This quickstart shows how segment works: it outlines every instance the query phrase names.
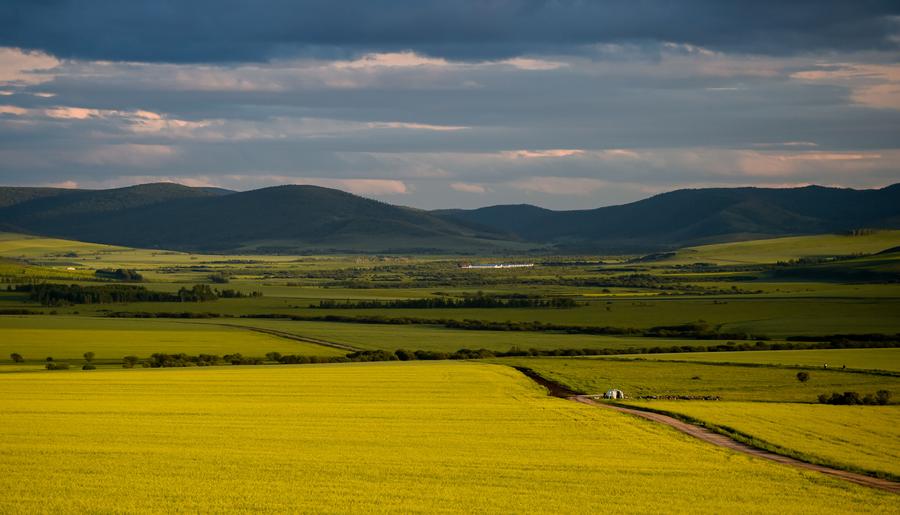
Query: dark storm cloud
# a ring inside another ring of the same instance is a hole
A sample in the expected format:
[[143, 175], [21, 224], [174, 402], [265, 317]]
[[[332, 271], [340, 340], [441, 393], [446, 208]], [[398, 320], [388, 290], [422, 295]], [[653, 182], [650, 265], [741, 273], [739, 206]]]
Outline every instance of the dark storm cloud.
[[0, 45], [41, 50], [60, 57], [99, 60], [160, 62], [207, 62], [258, 61], [292, 55], [335, 57], [370, 52], [410, 49], [425, 54], [461, 59], [493, 59], [525, 54], [578, 53], [590, 44], [628, 42], [680, 42], [724, 51], [779, 55], [811, 51], [887, 50], [897, 48], [897, 18], [900, 2], [872, 0], [743, 1], [697, 0], [674, 2], [667, 0], [609, 1], [545, 0], [504, 0], [480, 1], [416, 0], [381, 2], [369, 0], [252, 0], [153, 0], [143, 1], [7, 0], [0, 5]]

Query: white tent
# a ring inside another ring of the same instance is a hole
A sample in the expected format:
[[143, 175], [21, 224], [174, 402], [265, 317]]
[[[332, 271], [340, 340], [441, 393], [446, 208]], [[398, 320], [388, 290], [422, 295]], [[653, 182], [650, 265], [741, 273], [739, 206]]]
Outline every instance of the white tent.
[[624, 399], [625, 397], [624, 393], [620, 390], [616, 389], [611, 389], [605, 393], [603, 397], [607, 399]]

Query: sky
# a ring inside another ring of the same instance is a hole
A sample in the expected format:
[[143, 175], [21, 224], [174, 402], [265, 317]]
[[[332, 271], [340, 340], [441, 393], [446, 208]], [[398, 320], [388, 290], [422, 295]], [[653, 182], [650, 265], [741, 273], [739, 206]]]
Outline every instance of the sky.
[[900, 2], [893, 1], [549, 0], [347, 0], [134, 0], [6, 0], [0, 4], [0, 185], [106, 188], [161, 181], [244, 190], [284, 184], [312, 184], [336, 188], [392, 203], [429, 209], [527, 203], [558, 209], [578, 209], [625, 203], [679, 188], [751, 186], [786, 187], [814, 184], [870, 189], [900, 182]]

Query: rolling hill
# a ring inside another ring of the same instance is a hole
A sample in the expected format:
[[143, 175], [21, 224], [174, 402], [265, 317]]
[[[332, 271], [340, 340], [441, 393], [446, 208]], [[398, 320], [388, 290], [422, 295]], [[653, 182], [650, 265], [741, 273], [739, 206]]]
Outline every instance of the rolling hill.
[[861, 227], [882, 228], [900, 228], [900, 183], [885, 188], [874, 190], [839, 189], [816, 186], [788, 189], [742, 188], [691, 189], [674, 191], [629, 204], [587, 210], [553, 211], [526, 205], [495, 206], [472, 210], [445, 210], [437, 213], [447, 218], [467, 221], [513, 233], [526, 240], [552, 244], [561, 249], [582, 250], [638, 250], [662, 249], [716, 242], [746, 240], [780, 236], [842, 232]]
[[473, 223], [442, 218], [421, 210], [395, 206], [332, 189], [313, 186], [281, 186], [243, 192], [186, 187], [172, 184], [148, 184], [115, 190], [83, 191], [32, 199], [0, 209], [0, 226], [5, 230], [24, 232], [102, 243], [111, 243], [136, 247], [215, 251], [299, 252], [318, 251], [382, 251], [431, 252], [481, 250], [522, 246], [514, 237], [491, 229], [474, 227]]
[[477, 253], [542, 251], [567, 252], [623, 251], [636, 252], [666, 250], [684, 246], [793, 235], [837, 233], [859, 228], [900, 228], [900, 184], [876, 190], [837, 189], [814, 186], [791, 189], [733, 188], [678, 190], [628, 204], [587, 210], [555, 211], [529, 205], [492, 206], [478, 209], [427, 211], [383, 203], [333, 189], [311, 186], [280, 186], [244, 192], [166, 184], [149, 184], [109, 190], [64, 190], [48, 188], [0, 188], [0, 231], [18, 232], [137, 247], [220, 252], [422, 252]]

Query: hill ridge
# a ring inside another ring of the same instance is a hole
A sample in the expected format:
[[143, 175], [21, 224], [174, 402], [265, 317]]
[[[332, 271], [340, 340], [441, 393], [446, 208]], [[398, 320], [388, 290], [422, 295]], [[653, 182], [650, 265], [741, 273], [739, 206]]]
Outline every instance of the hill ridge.
[[386, 252], [517, 253], [535, 251], [571, 253], [608, 251], [645, 252], [709, 243], [782, 236], [842, 232], [860, 228], [900, 228], [900, 185], [868, 190], [814, 186], [781, 189], [752, 187], [683, 189], [664, 193], [631, 203], [590, 209], [557, 211], [527, 204], [509, 204], [470, 209], [423, 210], [366, 198], [344, 191], [312, 185], [281, 185], [240, 192], [211, 188], [199, 188], [170, 183], [152, 183], [104, 190], [66, 190], [50, 188], [0, 187], [0, 229], [101, 243], [143, 247], [226, 252], [252, 251], [275, 252]]

